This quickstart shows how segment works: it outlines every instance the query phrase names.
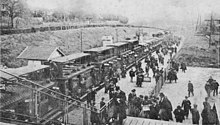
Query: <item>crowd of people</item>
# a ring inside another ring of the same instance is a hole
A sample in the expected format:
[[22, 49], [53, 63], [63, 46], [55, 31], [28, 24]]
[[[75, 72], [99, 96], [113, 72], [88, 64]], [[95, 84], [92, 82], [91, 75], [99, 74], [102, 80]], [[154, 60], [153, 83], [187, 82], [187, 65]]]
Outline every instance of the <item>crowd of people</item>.
[[[218, 82], [210, 77], [205, 86], [208, 96], [203, 103], [204, 107], [201, 114], [197, 108], [199, 106], [196, 104], [192, 104], [188, 97], [194, 96], [194, 87], [191, 81], [188, 82], [188, 94], [182, 102], [181, 105], [177, 105], [176, 109], [173, 109], [172, 103], [165, 94], [161, 93], [160, 92], [159, 97], [152, 95], [136, 95], [136, 89], [132, 89], [127, 98], [125, 93], [121, 90], [117, 83], [119, 79], [118, 77], [112, 77], [111, 81], [105, 81], [110, 83], [105, 88], [105, 93], [109, 93], [109, 98], [113, 100], [114, 108], [112, 118], [104, 120], [109, 122], [118, 121], [118, 124], [122, 124], [123, 120], [126, 116], [139, 117], [158, 120], [170, 121], [174, 121], [182, 123], [185, 120], [189, 118], [189, 114], [193, 115], [192, 116], [192, 124], [199, 124], [200, 119], [202, 119], [202, 125], [218, 125], [219, 123], [216, 111], [215, 104], [212, 108], [208, 101], [208, 97], [213, 90], [213, 96], [218, 95], [218, 86], [219, 86]], [[131, 68], [129, 72], [130, 82], [134, 82], [134, 78], [136, 77], [136, 83], [137, 87], [142, 87], [142, 83], [144, 80], [145, 74], [148, 78], [149, 74], [149, 70], [151, 69], [153, 73], [153, 76], [157, 82], [160, 76], [163, 74], [164, 70], [163, 68], [159, 69], [159, 63], [164, 64], [164, 55], [168, 54], [168, 50], [166, 48], [162, 48], [155, 52], [158, 58], [155, 58], [155, 56], [150, 54], [145, 58], [146, 65], [144, 70], [142, 67], [143, 63], [139, 62], [136, 63], [135, 68]], [[170, 69], [167, 75], [166, 79], [172, 82], [173, 79], [177, 83], [177, 74], [180, 68], [184, 74], [187, 69], [185, 62], [178, 62], [174, 60], [170, 59], [168, 63], [170, 63]], [[100, 108], [105, 105], [104, 99], [103, 97], [100, 103]], [[174, 54], [176, 52], [175, 47], [173, 50]]]

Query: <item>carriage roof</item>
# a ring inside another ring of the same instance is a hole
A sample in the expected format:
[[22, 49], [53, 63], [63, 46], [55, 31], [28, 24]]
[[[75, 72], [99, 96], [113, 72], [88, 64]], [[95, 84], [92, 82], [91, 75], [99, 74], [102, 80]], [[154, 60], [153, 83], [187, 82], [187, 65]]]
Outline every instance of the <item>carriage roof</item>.
[[113, 47], [96, 47], [98, 48], [94, 48], [84, 51], [85, 52], [101, 52], [115, 48]]
[[72, 54], [62, 57], [57, 58], [52, 60], [52, 61], [57, 62], [61, 62], [62, 63], [73, 60], [88, 56], [91, 54], [85, 53], [75, 53], [73, 54]]
[[128, 44], [125, 42], [116, 42], [118, 43], [114, 43], [107, 46], [116, 46], [117, 47], [122, 46]]

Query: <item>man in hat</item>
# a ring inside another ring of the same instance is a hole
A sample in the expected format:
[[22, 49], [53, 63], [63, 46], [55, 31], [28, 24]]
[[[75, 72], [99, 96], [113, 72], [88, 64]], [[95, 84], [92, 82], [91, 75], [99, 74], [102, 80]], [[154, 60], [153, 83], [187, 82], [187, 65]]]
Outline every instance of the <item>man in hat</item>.
[[159, 94], [160, 98], [159, 104], [160, 108], [160, 113], [159, 111], [160, 119], [167, 121], [172, 120], [173, 120], [172, 115], [172, 105], [170, 101], [169, 101], [167, 97], [164, 97], [166, 96], [162, 93]]
[[121, 91], [119, 86], [116, 86], [116, 92], [115, 99], [114, 97], [116, 109], [113, 116], [116, 120], [119, 115], [119, 119], [118, 121], [120, 125], [122, 125], [123, 121], [124, 118], [125, 120], [126, 116], [126, 101], [125, 103], [126, 99], [126, 95], [125, 92]]
[[104, 99], [106, 98], [102, 97], [100, 103], [100, 110], [105, 104]]
[[183, 115], [187, 117], [185, 118], [188, 119], [189, 111], [191, 108], [191, 104], [190, 99], [189, 101], [187, 96], [185, 96], [185, 98], [182, 103], [182, 106], [184, 109], [185, 114], [184, 112], [185, 115]]
[[213, 84], [214, 89], [213, 96], [218, 95], [218, 91], [219, 83], [215, 80], [213, 80], [211, 84]]
[[205, 101], [203, 102], [204, 108], [212, 109], [211, 108], [211, 106], [209, 102], [208, 101], [208, 97], [205, 97]]
[[194, 88], [192, 83], [190, 82], [192, 81], [189, 81], [188, 86], [188, 97], [190, 97], [190, 92], [192, 95], [193, 97], [194, 95]]
[[133, 68], [131, 68], [131, 71], [130, 69], [129, 73], [131, 80], [132, 83], [133, 81], [133, 77], [135, 77], [135, 71], [134, 73]]
[[176, 109], [175, 109], [173, 113], [174, 113], [176, 120], [176, 122], [178, 122], [182, 123], [185, 118], [184, 117], [184, 112], [181, 107], [181, 106], [178, 105]]
[[212, 76], [211, 75], [207, 82], [211, 83], [213, 80]]
[[183, 73], [184, 72], [185, 74], [185, 71], [187, 68], [186, 69], [186, 65], [183, 61], [180, 66], [180, 70], [181, 68]]
[[128, 101], [130, 104], [132, 100], [135, 96], [136, 98], [136, 90], [134, 89], [132, 89], [130, 94], [128, 96]]

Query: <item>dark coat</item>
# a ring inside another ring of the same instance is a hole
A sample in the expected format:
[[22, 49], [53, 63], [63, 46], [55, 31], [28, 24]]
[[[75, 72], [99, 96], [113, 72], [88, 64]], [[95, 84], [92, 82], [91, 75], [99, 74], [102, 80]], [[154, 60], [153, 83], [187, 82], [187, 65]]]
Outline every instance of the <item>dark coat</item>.
[[179, 109], [175, 109], [173, 113], [174, 113], [177, 123], [178, 121], [181, 122], [184, 120], [184, 114], [185, 114], [183, 110], [181, 108]]
[[114, 98], [115, 104], [115, 110], [114, 117], [116, 118], [118, 114], [119, 118], [120, 119], [125, 119], [126, 117], [126, 106], [127, 108], [126, 104], [125, 100], [126, 102], [126, 94], [122, 91], [118, 92], [120, 93], [116, 93]]
[[192, 83], [188, 83], [188, 91], [192, 92], [193, 90], [194, 92], [193, 84]]
[[128, 96], [128, 102], [130, 103], [135, 96], [136, 98], [136, 94], [134, 94], [130, 93]]
[[182, 105], [182, 107], [185, 109], [183, 110], [187, 110], [191, 109], [191, 102], [188, 100], [183, 100]]
[[205, 109], [203, 109], [201, 114], [202, 118], [202, 125], [209, 125], [208, 116], [208, 111], [205, 107]]
[[150, 119], [158, 119], [159, 113], [159, 105], [157, 104], [155, 105], [151, 105], [150, 108]]
[[121, 91], [118, 93], [116, 93], [115, 98], [117, 99], [118, 98], [123, 101], [126, 101], [126, 96], [125, 92]]
[[163, 100], [159, 102], [160, 110], [162, 111], [161, 114], [160, 114], [163, 120], [170, 120], [168, 119], [172, 120], [172, 112], [170, 112], [174, 109], [172, 109], [172, 105], [170, 101], [169, 101], [165, 96]]
[[96, 93], [95, 91], [92, 91], [88, 93], [87, 96], [87, 100], [90, 101], [92, 100], [95, 101], [95, 97]]
[[160, 109], [168, 109], [172, 111], [172, 105], [170, 101], [169, 101], [165, 96], [163, 100], [159, 102]]
[[185, 63], [181, 63], [181, 65], [180, 69], [184, 70], [188, 69], [186, 67], [186, 64]]
[[105, 104], [105, 102], [101, 101], [100, 104], [100, 110]]
[[92, 109], [90, 117], [90, 121], [93, 123], [95, 123], [99, 124], [100, 122], [100, 120], [98, 116], [97, 109], [96, 111], [93, 107]]
[[135, 77], [135, 72], [133, 71], [129, 71], [130, 78], [131, 77]]
[[192, 120], [193, 124], [199, 124], [200, 116], [199, 111], [197, 109], [193, 109], [191, 110], [192, 116]]

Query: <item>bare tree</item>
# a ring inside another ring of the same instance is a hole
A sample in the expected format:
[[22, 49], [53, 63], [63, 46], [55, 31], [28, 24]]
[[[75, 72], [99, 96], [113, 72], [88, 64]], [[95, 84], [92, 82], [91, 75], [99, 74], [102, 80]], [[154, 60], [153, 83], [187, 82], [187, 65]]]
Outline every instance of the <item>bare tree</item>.
[[22, 16], [24, 13], [26, 9], [26, 7], [24, 5], [24, 1], [22, 0], [3, 0], [3, 1], [6, 6], [6, 10], [7, 8], [8, 15], [10, 19], [10, 22], [12, 29], [14, 26], [13, 22], [16, 17], [22, 17]]

